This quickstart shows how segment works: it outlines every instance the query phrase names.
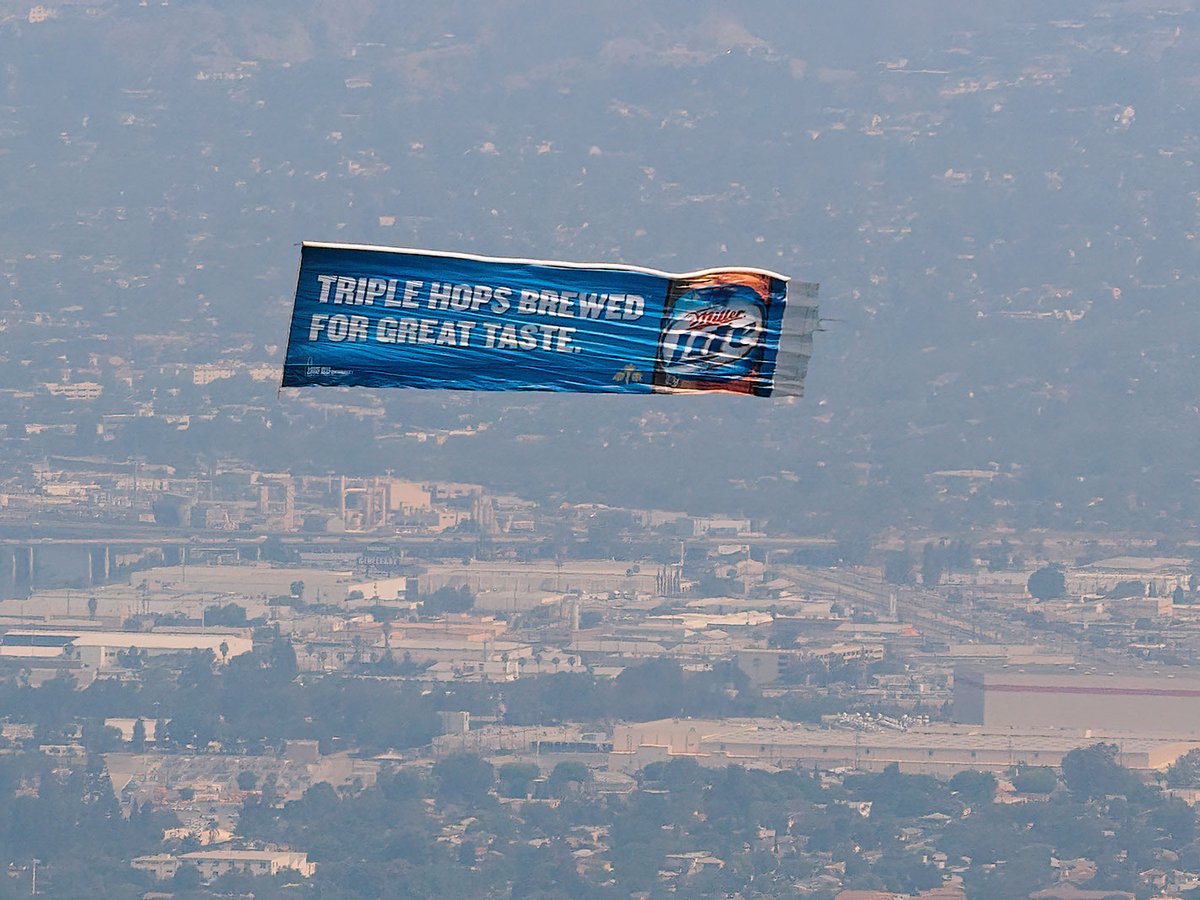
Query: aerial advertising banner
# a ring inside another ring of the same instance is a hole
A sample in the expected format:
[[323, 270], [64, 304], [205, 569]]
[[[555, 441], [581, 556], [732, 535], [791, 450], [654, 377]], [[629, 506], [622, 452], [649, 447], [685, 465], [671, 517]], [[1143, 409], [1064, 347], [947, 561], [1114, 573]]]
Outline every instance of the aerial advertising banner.
[[479, 390], [643, 393], [724, 391], [762, 396], [801, 395], [817, 317], [816, 284], [792, 285], [791, 301], [785, 276], [750, 268], [718, 268], [679, 275], [622, 265], [510, 259], [356, 245], [304, 243], [283, 377], [284, 387], [314, 385]]

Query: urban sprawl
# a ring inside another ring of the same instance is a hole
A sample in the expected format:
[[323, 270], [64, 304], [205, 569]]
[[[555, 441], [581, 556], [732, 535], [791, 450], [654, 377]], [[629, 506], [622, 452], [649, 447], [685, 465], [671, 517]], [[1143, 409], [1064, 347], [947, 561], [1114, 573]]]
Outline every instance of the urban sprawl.
[[[128, 859], [131, 870], [153, 878], [315, 877], [322, 862], [314, 848], [261, 839], [270, 829], [243, 827], [249, 809], [301, 807], [332, 787], [334, 799], [472, 764], [484, 771], [483, 791], [513, 809], [567, 803], [628, 804], [674, 772], [803, 773], [818, 798], [870, 819], [863, 778], [984, 785], [984, 796], [911, 818], [897, 840], [925, 877], [912, 879], [912, 896], [962, 897], [971, 859], [955, 858], [941, 840], [983, 804], [1044, 804], [1088, 758], [1189, 805], [1200, 795], [1200, 675], [1189, 668], [1200, 632], [1191, 557], [1133, 540], [1046, 533], [990, 535], [981, 540], [890, 534], [871, 544], [771, 533], [749, 519], [527, 500], [477, 484], [262, 472], [225, 460], [186, 476], [160, 463], [48, 454], [0, 494], [5, 528], [0, 561], [0, 662], [9, 696], [62, 689], [76, 696], [156, 696], [152, 707], [102, 701], [73, 717], [69, 700], [52, 723], [38, 709], [7, 703], [2, 745], [9, 754], [34, 751], [67, 767], [100, 758], [111, 799], [127, 817], [163, 813], [160, 847]], [[399, 706], [365, 713], [406, 720], [372, 729], [365, 740], [307, 715], [298, 729], [255, 705], [273, 693], [241, 697], [260, 733], [219, 707], [198, 713], [186, 703], [186, 680], [262, 679], [274, 671], [310, 694], [323, 682], [401, 689]], [[755, 831], [764, 847], [806, 862], [790, 886], [801, 894], [860, 897], [837, 850], [798, 838], [783, 820]], [[705, 885], [727, 867], [729, 849], [684, 840], [656, 861], [651, 883], [678, 890]], [[614, 884], [609, 828], [583, 823], [565, 839], [575, 877]], [[479, 834], [439, 796], [436, 841], [483, 856], [495, 835]], [[1136, 874], [1137, 884], [1176, 889], [1200, 885], [1200, 876], [1160, 849]], [[1098, 867], [1082, 855], [1071, 862], [1052, 857], [1061, 897], [1085, 895]], [[987, 473], [946, 472], [936, 478], [967, 483]]]

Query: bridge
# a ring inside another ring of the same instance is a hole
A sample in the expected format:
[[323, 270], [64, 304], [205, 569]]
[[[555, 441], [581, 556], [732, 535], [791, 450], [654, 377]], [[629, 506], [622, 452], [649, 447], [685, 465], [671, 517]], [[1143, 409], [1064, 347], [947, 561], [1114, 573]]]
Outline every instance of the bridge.
[[[121, 579], [126, 570], [158, 564], [168, 565], [261, 559], [269, 541], [288, 550], [316, 553], [351, 553], [359, 555], [369, 546], [385, 544], [426, 557], [474, 557], [483, 543], [503, 548], [537, 547], [547, 539], [543, 534], [504, 534], [483, 536], [472, 533], [446, 533], [431, 535], [409, 535], [362, 532], [327, 534], [197, 531], [134, 523], [44, 521], [33, 523], [0, 522], [0, 600], [27, 597], [33, 590], [53, 588], [87, 588]], [[688, 547], [744, 544], [766, 551], [802, 548], [828, 548], [835, 542], [825, 537], [739, 536], [705, 536], [684, 538]]]

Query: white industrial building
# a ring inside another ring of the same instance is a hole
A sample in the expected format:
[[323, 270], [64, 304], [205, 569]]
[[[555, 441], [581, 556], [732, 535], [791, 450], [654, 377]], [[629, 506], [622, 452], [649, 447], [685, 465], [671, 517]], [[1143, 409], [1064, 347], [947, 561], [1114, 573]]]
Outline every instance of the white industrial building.
[[150, 656], [204, 650], [211, 650], [217, 662], [222, 664], [235, 657], [252, 651], [253, 647], [250, 631], [246, 629], [157, 631], [151, 632], [42, 628], [12, 628], [0, 635], [0, 658], [16, 658], [34, 661], [67, 658], [78, 661], [82, 669], [104, 670], [121, 665], [119, 655], [135, 650], [138, 655]]
[[[653, 762], [686, 756], [708, 766], [740, 765], [758, 767], [881, 770], [895, 763], [903, 772], [947, 777], [966, 769], [1002, 772], [1016, 765], [1059, 766], [1066, 753], [1106, 740], [1105, 736], [1079, 731], [1047, 729], [989, 729], [980, 727], [936, 725], [913, 728], [875, 728], [867, 730], [815, 727], [772, 719], [735, 718], [718, 720], [670, 719], [616, 725], [609, 765], [613, 771], [634, 772]], [[1200, 741], [1125, 735], [1107, 739], [1119, 745], [1118, 762], [1134, 771], [1161, 771], [1191, 750], [1200, 748]]]

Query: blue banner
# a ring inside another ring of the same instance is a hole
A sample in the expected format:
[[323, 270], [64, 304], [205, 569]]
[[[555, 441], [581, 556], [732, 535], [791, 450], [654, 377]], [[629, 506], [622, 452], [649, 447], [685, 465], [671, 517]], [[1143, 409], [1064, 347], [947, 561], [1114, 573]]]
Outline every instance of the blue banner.
[[785, 277], [757, 269], [715, 269], [679, 275], [626, 266], [506, 259], [364, 246], [304, 243], [283, 377], [284, 387], [316, 385], [481, 390], [533, 390], [642, 393], [692, 391], [723, 391], [759, 395], [800, 394], [816, 319], [816, 285], [803, 285], [798, 329], [784, 329], [788, 285]]

